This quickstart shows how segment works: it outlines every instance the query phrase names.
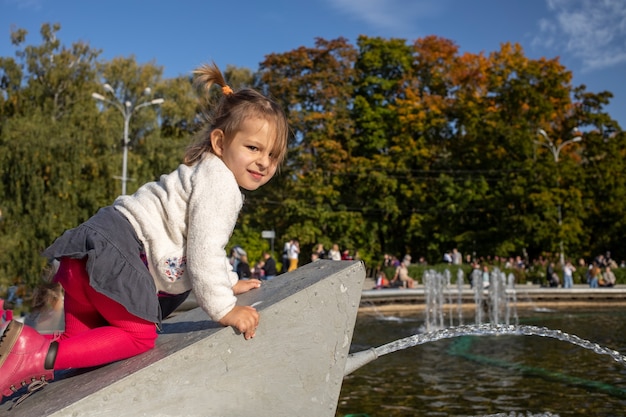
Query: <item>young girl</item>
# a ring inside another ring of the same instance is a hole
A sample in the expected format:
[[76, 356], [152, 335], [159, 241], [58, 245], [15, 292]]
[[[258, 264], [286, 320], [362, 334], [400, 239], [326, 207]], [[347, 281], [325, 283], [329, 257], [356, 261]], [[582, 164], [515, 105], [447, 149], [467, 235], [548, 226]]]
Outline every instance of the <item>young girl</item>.
[[0, 393], [7, 397], [30, 383], [29, 392], [52, 380], [54, 370], [97, 366], [138, 355], [154, 347], [159, 323], [182, 303], [192, 289], [199, 304], [211, 319], [225, 326], [233, 326], [247, 339], [254, 337], [259, 320], [258, 312], [251, 306], [236, 306], [236, 295], [260, 286], [260, 280], [239, 280], [228, 260], [225, 250], [243, 204], [241, 189], [254, 190], [270, 181], [286, 152], [288, 129], [286, 117], [278, 105], [254, 90], [245, 89], [235, 92], [227, 85], [219, 69], [214, 65], [203, 65], [195, 71], [195, 85], [208, 90], [214, 85], [220, 86], [223, 94], [215, 110], [207, 118], [207, 123], [199, 133], [197, 143], [187, 150], [182, 164], [175, 171], [141, 187], [132, 196], [121, 196], [79, 227], [67, 231], [44, 252], [44, 256], [61, 261], [53, 281], [61, 283], [65, 291], [65, 331], [55, 341], [16, 321], [10, 322], [0, 341]]

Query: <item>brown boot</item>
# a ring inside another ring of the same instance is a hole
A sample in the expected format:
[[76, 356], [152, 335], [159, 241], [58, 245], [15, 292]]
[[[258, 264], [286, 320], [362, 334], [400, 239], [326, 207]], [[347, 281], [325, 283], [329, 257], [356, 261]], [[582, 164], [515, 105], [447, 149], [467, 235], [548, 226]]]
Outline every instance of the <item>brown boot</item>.
[[0, 394], [4, 396], [10, 396], [27, 386], [31, 387], [30, 391], [38, 389], [48, 381], [53, 380], [53, 367], [58, 344], [47, 339], [32, 328], [24, 325], [20, 322], [14, 320], [10, 322], [0, 340]]

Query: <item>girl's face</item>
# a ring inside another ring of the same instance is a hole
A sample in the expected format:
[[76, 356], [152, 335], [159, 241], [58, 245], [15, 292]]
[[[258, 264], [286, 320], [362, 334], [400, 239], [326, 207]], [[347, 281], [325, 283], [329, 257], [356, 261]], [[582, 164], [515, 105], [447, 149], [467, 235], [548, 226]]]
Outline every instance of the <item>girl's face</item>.
[[239, 186], [244, 189], [252, 191], [267, 183], [273, 176], [277, 169], [277, 161], [270, 154], [274, 141], [273, 131], [266, 120], [256, 118], [246, 120], [229, 144], [224, 139], [224, 134], [222, 130], [216, 129], [210, 134], [214, 153], [221, 158], [226, 165], [233, 173]]

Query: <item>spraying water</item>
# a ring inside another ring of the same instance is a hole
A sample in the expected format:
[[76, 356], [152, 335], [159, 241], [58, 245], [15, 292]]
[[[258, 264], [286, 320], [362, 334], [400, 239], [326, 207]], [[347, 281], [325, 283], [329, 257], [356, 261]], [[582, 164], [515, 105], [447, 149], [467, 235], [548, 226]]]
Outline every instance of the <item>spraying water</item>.
[[[514, 283], [515, 279], [512, 273], [508, 277], [497, 268], [490, 273], [475, 269], [469, 277], [473, 289], [475, 310], [475, 324], [481, 325], [486, 321], [492, 324], [517, 324], [518, 320], [516, 306], [516, 291]], [[464, 281], [464, 273], [460, 268], [457, 273], [457, 279], [456, 286], [451, 285], [451, 275], [449, 270], [439, 273], [433, 270], [425, 270], [423, 278], [426, 307], [425, 327], [427, 332], [445, 327], [444, 306], [447, 301], [449, 308], [449, 327], [454, 326], [455, 313], [459, 326], [464, 324], [462, 301]], [[456, 304], [456, 314], [454, 309]]]
[[415, 335], [394, 341], [384, 345], [364, 351], [351, 354], [346, 365], [345, 376], [381, 356], [400, 350], [435, 341], [464, 336], [498, 336], [507, 335], [547, 337], [567, 342], [581, 347], [602, 355], [607, 355], [622, 365], [626, 366], [626, 357], [614, 350], [606, 348], [577, 336], [565, 333], [560, 330], [554, 330], [542, 327], [522, 325], [497, 325], [484, 324], [480, 325], [468, 325], [453, 327]]
[[[516, 294], [513, 274], [506, 276], [497, 267], [490, 273], [475, 269], [470, 277], [474, 291], [475, 313], [475, 325], [464, 325], [461, 310], [463, 279], [462, 272], [457, 275], [457, 285], [456, 285], [459, 320], [460, 325], [455, 327], [452, 320], [452, 307], [450, 311], [450, 327], [444, 327], [444, 302], [446, 293], [449, 304], [453, 304], [452, 289], [450, 285], [450, 272], [438, 273], [433, 270], [426, 270], [423, 277], [426, 304], [425, 332], [408, 337], [374, 348], [349, 355], [345, 370], [346, 375], [383, 355], [429, 342], [463, 336], [489, 336], [512, 335], [527, 336], [531, 335], [556, 339], [579, 346], [599, 354], [608, 355], [621, 364], [626, 365], [626, 358], [618, 352], [581, 338], [561, 331], [540, 327], [519, 325], [516, 307]], [[490, 323], [483, 323], [483, 316], [486, 312]], [[515, 324], [511, 325], [511, 318]]]
[[459, 324], [462, 325], [464, 324], [463, 320], [462, 303], [462, 295], [464, 280], [464, 274], [463, 270], [459, 268], [457, 274], [457, 312]]
[[[413, 326], [403, 326], [403, 334], [414, 335], [349, 355], [343, 374], [349, 374], [381, 356], [436, 341], [455, 338], [448, 356], [441, 357], [443, 368], [439, 369], [429, 361], [417, 364], [415, 371], [408, 362], [388, 361], [375, 370], [346, 380], [351, 388], [346, 395], [344, 409], [352, 411], [348, 404], [362, 411], [386, 408], [390, 415], [418, 415], [446, 415], [463, 410], [463, 415], [517, 417], [540, 417], [559, 416], [552, 411], [562, 411], [567, 415], [614, 415], [615, 410], [623, 409], [626, 393], [619, 376], [625, 372], [610, 365], [598, 366], [586, 355], [576, 356], [572, 375], [534, 365], [539, 363], [550, 368], [551, 360], [574, 354], [572, 349], [551, 347], [549, 352], [527, 349], [525, 354], [533, 356], [527, 363], [520, 355], [506, 356], [508, 360], [498, 361], [486, 356], [467, 353], [472, 342], [479, 346], [492, 345], [492, 339], [483, 342], [462, 336], [495, 336], [493, 343], [506, 349], [517, 349], [516, 339], [505, 336], [534, 336], [558, 340], [613, 359], [617, 363], [626, 366], [626, 357], [619, 352], [561, 330], [553, 330], [547, 327], [520, 325], [517, 312], [517, 291], [513, 274], [506, 275], [495, 269], [484, 275], [484, 270], [475, 269], [467, 278], [473, 290], [468, 293], [461, 273], [457, 273], [456, 285], [450, 285], [450, 275], [429, 270], [424, 279], [426, 308], [424, 326], [420, 331]], [[476, 389], [472, 389], [476, 370], [466, 370], [467, 363], [456, 364], [460, 357], [483, 364], [511, 369], [502, 379], [494, 379], [489, 370], [481, 375], [482, 381]], [[463, 301], [470, 306], [473, 294], [474, 324], [464, 324], [472, 321], [472, 310], [462, 307]], [[432, 357], [438, 349], [424, 348], [423, 353]], [[518, 412], [520, 398], [527, 398], [523, 404], [528, 410]], [[528, 341], [520, 344], [526, 346], [543, 346], [540, 342]], [[400, 363], [400, 370], [395, 372], [388, 371], [389, 363], [395, 368]], [[457, 326], [453, 326], [454, 304], [456, 304]], [[525, 374], [538, 379], [526, 383]], [[392, 340], [399, 336], [393, 330], [388, 333], [395, 336], [385, 340]], [[609, 327], [621, 322], [613, 317]], [[419, 381], [428, 388], [410, 385]], [[605, 320], [589, 326], [604, 326]], [[521, 296], [526, 299], [528, 295], [522, 288]], [[619, 332], [624, 327], [618, 324], [615, 331]], [[509, 389], [515, 390], [515, 397], [509, 394]], [[551, 395], [553, 389], [559, 391], [558, 395]], [[451, 326], [444, 328], [444, 323], [449, 321]], [[507, 412], [487, 415], [499, 410]], [[444, 304], [445, 299], [450, 305], [449, 310]], [[538, 412], [542, 409], [548, 409], [552, 412]], [[496, 336], [504, 336], [499, 343]], [[366, 342], [365, 346], [377, 346]], [[567, 328], [556, 325], [556, 329]], [[383, 329], [373, 330], [377, 334]]]

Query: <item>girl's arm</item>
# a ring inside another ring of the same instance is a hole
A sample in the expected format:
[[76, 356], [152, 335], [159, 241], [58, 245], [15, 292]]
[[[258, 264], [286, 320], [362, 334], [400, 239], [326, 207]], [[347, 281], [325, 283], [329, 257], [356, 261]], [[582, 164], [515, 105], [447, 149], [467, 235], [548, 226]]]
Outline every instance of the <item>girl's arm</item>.
[[213, 320], [220, 321], [235, 307], [236, 299], [233, 289], [238, 280], [237, 274], [233, 271], [225, 251], [243, 203], [243, 197], [233, 174], [217, 157], [210, 155], [204, 160], [199, 162], [190, 185], [188, 208], [187, 247], [187, 263], [189, 276], [199, 305]]

